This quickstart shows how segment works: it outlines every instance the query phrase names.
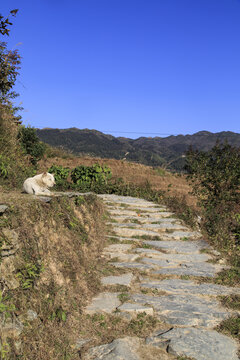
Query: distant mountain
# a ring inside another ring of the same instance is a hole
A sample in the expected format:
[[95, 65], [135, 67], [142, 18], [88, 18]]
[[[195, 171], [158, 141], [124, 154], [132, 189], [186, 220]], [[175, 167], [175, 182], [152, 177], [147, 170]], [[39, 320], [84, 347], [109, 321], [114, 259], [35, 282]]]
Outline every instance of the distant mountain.
[[225, 132], [213, 133], [206, 131], [201, 131], [191, 135], [168, 136], [163, 138], [159, 137], [141, 137], [137, 139], [131, 139], [123, 137], [115, 137], [111, 135], [107, 135], [99, 131], [95, 130], [71, 128], [67, 129], [56, 129], [46, 128], [41, 130], [37, 128], [37, 134], [42, 141], [56, 147], [60, 146], [76, 154], [86, 154], [99, 157], [121, 159], [125, 158], [130, 161], [134, 161], [153, 166], [165, 166], [172, 169], [178, 170], [182, 170], [184, 165], [184, 154], [188, 149], [190, 145], [195, 149], [206, 151], [212, 148], [215, 144], [217, 140], [222, 143], [226, 141], [233, 146], [240, 147], [240, 134], [232, 132]]

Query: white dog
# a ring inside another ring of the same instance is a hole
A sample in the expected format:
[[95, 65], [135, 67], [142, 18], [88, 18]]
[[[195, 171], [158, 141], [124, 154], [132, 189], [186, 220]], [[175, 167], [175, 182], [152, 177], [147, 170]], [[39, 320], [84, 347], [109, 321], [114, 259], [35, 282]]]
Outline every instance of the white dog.
[[48, 195], [51, 193], [48, 189], [49, 187], [53, 187], [55, 184], [54, 176], [52, 174], [48, 173], [43, 173], [30, 178], [26, 179], [23, 185], [23, 189], [26, 193], [30, 194], [41, 195]]

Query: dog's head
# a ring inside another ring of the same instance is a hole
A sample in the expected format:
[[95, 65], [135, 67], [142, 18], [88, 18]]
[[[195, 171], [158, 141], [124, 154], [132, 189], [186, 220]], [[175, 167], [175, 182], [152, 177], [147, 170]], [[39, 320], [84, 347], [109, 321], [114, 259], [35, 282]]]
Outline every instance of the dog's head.
[[42, 176], [42, 182], [48, 187], [53, 187], [55, 184], [55, 180], [53, 175], [49, 173], [43, 173]]

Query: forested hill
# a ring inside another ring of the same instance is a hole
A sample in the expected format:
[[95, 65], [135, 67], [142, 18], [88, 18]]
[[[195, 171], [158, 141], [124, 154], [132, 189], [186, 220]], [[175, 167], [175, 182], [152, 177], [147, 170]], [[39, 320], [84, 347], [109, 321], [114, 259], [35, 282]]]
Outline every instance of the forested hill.
[[42, 141], [56, 147], [60, 146], [76, 154], [86, 154], [105, 158], [126, 159], [132, 161], [136, 161], [147, 165], [158, 166], [166, 165], [170, 168], [177, 170], [182, 170], [184, 163], [184, 158], [182, 157], [190, 145], [197, 149], [206, 151], [213, 147], [218, 139], [222, 143], [226, 141], [233, 146], [240, 147], [240, 134], [232, 132], [224, 132], [214, 133], [203, 131], [190, 135], [169, 136], [164, 138], [158, 137], [141, 137], [137, 139], [133, 139], [122, 137], [115, 137], [95, 130], [71, 128], [67, 129], [56, 129], [46, 128], [41, 130], [37, 129], [37, 134]]

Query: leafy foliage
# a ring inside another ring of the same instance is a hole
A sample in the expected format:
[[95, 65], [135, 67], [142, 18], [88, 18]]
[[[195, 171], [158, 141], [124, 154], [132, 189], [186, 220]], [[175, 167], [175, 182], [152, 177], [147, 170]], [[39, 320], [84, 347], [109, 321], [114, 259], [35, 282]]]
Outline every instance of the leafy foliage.
[[[18, 73], [19, 68], [20, 70], [20, 56], [17, 50], [7, 50], [7, 42], [0, 42], [0, 67], [1, 71], [0, 78], [0, 101], [3, 103], [8, 103], [8, 99], [17, 97], [17, 95], [12, 89], [15, 83]], [[8, 36], [10, 31], [9, 26], [13, 25], [9, 20], [10, 15], [15, 16], [18, 10], [12, 10], [7, 18], [4, 19], [0, 13], [0, 34]]]
[[71, 178], [74, 184], [78, 186], [85, 185], [90, 185], [95, 183], [100, 184], [107, 184], [108, 180], [110, 179], [112, 175], [111, 170], [109, 167], [105, 166], [103, 167], [98, 164], [94, 164], [93, 166], [86, 166], [82, 165], [75, 168], [71, 173]]
[[17, 275], [16, 275], [21, 284], [22, 288], [25, 290], [33, 287], [35, 282], [40, 276], [41, 273], [44, 269], [43, 265], [36, 264], [30, 263], [25, 263], [23, 267], [17, 272]]
[[240, 210], [239, 206], [240, 194], [239, 190], [240, 186], [240, 149], [233, 147], [227, 143], [223, 144], [217, 143], [209, 152], [203, 152], [191, 149], [187, 152], [186, 165], [188, 172], [188, 178], [193, 187], [193, 192], [197, 197], [202, 210], [203, 218], [202, 224], [210, 237], [218, 247], [227, 252], [232, 258], [232, 264], [236, 267], [239, 262], [237, 258], [240, 251]]
[[22, 147], [25, 153], [30, 156], [31, 164], [36, 165], [39, 160], [43, 157], [45, 150], [45, 144], [40, 141], [38, 137], [34, 128], [30, 127], [21, 126], [19, 130], [18, 137], [20, 141]]
[[60, 165], [52, 165], [51, 168], [49, 168], [48, 172], [54, 174], [55, 181], [57, 186], [63, 188], [64, 188], [68, 187], [67, 183], [67, 179], [69, 175], [70, 171], [70, 169], [68, 168], [66, 168]]

